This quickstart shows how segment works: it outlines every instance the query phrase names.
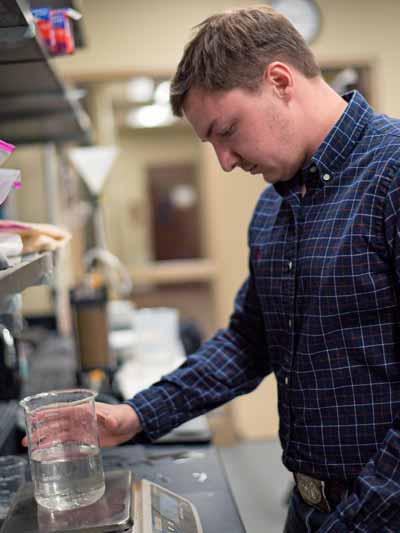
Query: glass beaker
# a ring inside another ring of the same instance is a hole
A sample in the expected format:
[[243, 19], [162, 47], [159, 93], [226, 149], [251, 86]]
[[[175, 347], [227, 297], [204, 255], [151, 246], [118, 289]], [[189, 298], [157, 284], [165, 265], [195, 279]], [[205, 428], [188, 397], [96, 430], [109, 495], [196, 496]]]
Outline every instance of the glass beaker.
[[80, 389], [71, 389], [46, 392], [24, 398], [20, 403], [25, 413], [31, 471], [36, 502], [50, 510], [67, 510], [92, 504], [104, 494], [105, 487], [103, 467], [100, 452], [94, 400], [96, 393], [90, 390]]

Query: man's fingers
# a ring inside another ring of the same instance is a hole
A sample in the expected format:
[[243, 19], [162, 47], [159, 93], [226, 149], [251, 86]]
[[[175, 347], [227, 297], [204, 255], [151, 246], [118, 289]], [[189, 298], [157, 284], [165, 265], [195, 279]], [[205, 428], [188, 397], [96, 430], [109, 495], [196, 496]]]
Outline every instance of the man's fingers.
[[[87, 409], [86, 406], [73, 406], [66, 408], [53, 408], [38, 412], [35, 416], [31, 418], [30, 437], [32, 449], [47, 447], [68, 442], [81, 442], [87, 444], [93, 444], [97, 445], [97, 429], [93, 415], [93, 411]], [[26, 435], [22, 441], [22, 446], [28, 446], [28, 440]]]

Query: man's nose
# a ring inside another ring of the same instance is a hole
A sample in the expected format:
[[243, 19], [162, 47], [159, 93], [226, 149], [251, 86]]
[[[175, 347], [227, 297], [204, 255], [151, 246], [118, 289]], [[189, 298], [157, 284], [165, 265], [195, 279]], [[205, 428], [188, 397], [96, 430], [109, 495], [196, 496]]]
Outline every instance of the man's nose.
[[240, 159], [237, 154], [229, 148], [223, 147], [218, 147], [214, 146], [217, 157], [222, 168], [225, 172], [229, 172], [233, 170], [238, 164]]

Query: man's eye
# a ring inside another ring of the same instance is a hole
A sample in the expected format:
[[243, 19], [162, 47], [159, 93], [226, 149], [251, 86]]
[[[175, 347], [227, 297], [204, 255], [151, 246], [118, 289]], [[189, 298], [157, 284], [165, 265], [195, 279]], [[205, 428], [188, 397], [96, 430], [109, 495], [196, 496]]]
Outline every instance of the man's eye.
[[226, 138], [232, 135], [234, 131], [234, 125], [233, 125], [228, 128], [224, 130], [221, 131], [220, 136], [224, 138]]

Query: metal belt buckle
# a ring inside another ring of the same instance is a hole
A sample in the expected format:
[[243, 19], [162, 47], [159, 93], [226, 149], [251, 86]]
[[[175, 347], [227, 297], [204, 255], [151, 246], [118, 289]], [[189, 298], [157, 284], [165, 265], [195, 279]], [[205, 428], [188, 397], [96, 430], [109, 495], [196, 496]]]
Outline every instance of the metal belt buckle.
[[320, 510], [327, 513], [331, 512], [331, 508], [325, 494], [325, 482], [300, 473], [295, 473], [294, 475], [297, 487], [303, 500], [309, 505], [315, 507]]

